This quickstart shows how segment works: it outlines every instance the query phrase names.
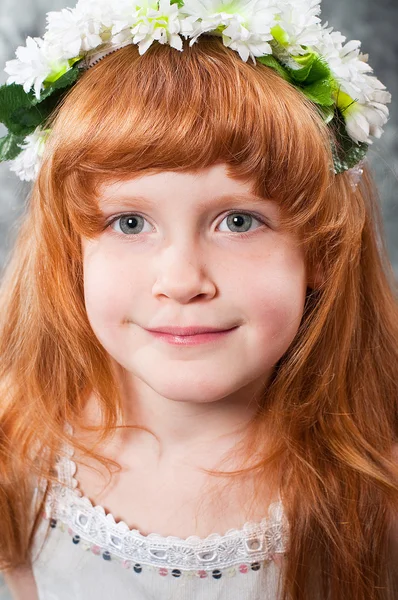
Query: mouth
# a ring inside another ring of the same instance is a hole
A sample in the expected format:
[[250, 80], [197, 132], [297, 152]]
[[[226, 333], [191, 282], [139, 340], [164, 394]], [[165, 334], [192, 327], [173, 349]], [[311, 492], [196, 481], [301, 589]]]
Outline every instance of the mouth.
[[232, 329], [234, 327], [216, 327], [206, 326], [192, 325], [194, 326], [184, 327], [172, 326], [158, 327], [151, 329], [147, 329], [150, 331], [175, 335], [182, 336], [193, 335], [205, 333], [215, 333], [224, 331]]
[[[219, 330], [211, 330], [202, 327], [202, 331], [198, 332], [198, 328], [195, 329], [196, 333], [179, 334], [156, 330], [147, 330], [149, 334], [155, 338], [173, 345], [182, 346], [189, 346], [220, 341], [232, 333], [238, 326], [227, 329]], [[174, 328], [174, 332], [177, 329], [182, 330], [179, 328]], [[172, 328], [168, 328], [169, 332]], [[189, 328], [185, 328], [186, 332]], [[190, 328], [191, 332], [194, 328]]]

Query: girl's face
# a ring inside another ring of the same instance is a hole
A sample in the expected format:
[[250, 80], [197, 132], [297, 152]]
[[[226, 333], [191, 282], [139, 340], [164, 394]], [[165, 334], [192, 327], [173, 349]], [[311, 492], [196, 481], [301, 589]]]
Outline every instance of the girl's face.
[[[227, 177], [226, 165], [219, 164], [195, 173], [163, 172], [103, 186], [99, 198], [100, 207], [107, 222], [114, 221], [94, 240], [83, 239], [84, 286], [87, 315], [95, 335], [108, 353], [125, 371], [132, 384], [138, 380], [160, 396], [178, 401], [204, 403], [246, 393], [248, 389], [261, 389], [266, 383], [276, 363], [289, 347], [296, 335], [302, 318], [307, 288], [307, 278], [303, 255], [296, 239], [279, 229], [279, 208], [276, 202], [255, 198], [251, 193], [251, 185]], [[194, 345], [176, 345], [155, 336], [146, 330], [167, 327], [199, 326], [233, 330], [212, 340]]]

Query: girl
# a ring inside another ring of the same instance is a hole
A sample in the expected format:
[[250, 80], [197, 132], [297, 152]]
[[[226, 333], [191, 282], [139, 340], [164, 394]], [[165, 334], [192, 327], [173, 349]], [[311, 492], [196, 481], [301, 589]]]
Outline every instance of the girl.
[[[218, 14], [212, 2], [117, 4], [117, 8], [84, 0], [73, 10], [49, 14], [45, 40], [28, 40], [27, 48], [7, 68], [10, 78], [0, 97], [1, 115], [10, 132], [1, 154], [23, 179], [36, 179], [1, 286], [0, 361], [1, 410], [0, 449], [1, 568], [15, 598], [47, 600], [125, 598], [143, 599], [304, 600], [391, 600], [396, 597], [398, 474], [397, 462], [398, 332], [396, 285], [386, 249], [377, 195], [367, 165], [360, 163], [372, 135], [379, 136], [386, 117], [384, 86], [370, 75], [356, 45], [343, 46], [343, 39], [319, 24], [319, 2], [231, 2]], [[361, 83], [374, 87], [355, 102], [348, 93]], [[357, 79], [343, 79], [343, 66], [357, 69]]]

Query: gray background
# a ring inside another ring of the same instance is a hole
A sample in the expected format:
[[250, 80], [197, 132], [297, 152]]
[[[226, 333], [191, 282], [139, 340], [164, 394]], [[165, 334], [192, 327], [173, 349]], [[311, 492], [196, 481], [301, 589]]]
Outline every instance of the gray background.
[[[322, 19], [351, 39], [358, 39], [362, 41], [362, 52], [370, 54], [370, 62], [377, 76], [392, 94], [393, 100], [390, 109], [390, 120], [385, 128], [385, 133], [380, 140], [376, 140], [368, 155], [372, 167], [379, 187], [388, 249], [395, 273], [398, 276], [398, 203], [396, 190], [398, 186], [398, 72], [397, 64], [398, 56], [398, 1], [392, 0], [322, 0]], [[27, 36], [42, 36], [44, 32], [46, 12], [73, 5], [73, 1], [61, 0], [19, 0], [17, 4], [12, 0], [0, 0], [0, 69], [6, 61], [12, 59], [18, 45], [24, 45]], [[17, 232], [17, 219], [21, 214], [29, 189], [29, 184], [20, 182], [16, 175], [10, 172], [6, 163], [0, 165], [0, 271], [8, 256]], [[0, 85], [6, 82], [7, 74], [0, 72]], [[0, 136], [5, 130], [0, 124]]]

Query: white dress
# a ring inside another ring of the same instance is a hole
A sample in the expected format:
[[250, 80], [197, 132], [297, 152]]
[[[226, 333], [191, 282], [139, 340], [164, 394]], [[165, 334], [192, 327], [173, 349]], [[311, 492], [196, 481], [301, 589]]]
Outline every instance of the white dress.
[[[281, 571], [279, 564], [288, 540], [288, 526], [281, 500], [270, 505], [268, 515], [259, 523], [247, 523], [241, 530], [230, 530], [224, 535], [212, 534], [204, 539], [194, 536], [183, 539], [173, 536], [163, 537], [155, 533], [145, 536], [122, 521], [118, 522], [100, 506], [94, 506], [88, 498], [83, 496], [74, 477], [76, 465], [73, 459], [73, 448], [66, 447], [68, 456], [59, 458], [56, 467], [60, 484], [52, 486], [48, 495], [44, 513], [33, 546], [32, 565], [40, 600], [259, 600], [279, 600]], [[49, 522], [51, 526], [46, 540], [45, 535]], [[36, 494], [40, 492], [41, 486], [37, 485]]]

